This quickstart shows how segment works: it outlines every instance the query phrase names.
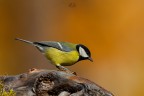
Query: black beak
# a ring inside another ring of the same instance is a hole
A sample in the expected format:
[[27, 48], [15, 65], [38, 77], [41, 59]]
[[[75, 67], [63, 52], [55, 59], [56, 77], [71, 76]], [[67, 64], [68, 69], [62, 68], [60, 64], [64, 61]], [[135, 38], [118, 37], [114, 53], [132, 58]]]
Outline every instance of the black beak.
[[90, 56], [88, 59], [92, 62], [93, 62], [93, 60]]

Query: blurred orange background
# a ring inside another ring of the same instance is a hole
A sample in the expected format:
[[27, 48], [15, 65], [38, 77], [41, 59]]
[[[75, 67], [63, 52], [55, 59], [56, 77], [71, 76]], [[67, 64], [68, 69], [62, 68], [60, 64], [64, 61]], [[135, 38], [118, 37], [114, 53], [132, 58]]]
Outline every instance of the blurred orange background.
[[0, 75], [8, 74], [9, 75], [19, 74], [26, 71], [31, 68], [38, 68], [57, 69], [52, 65], [47, 63], [48, 62], [37, 49], [29, 45], [13, 40], [17, 37], [33, 41], [66, 41], [76, 43], [81, 43], [89, 47], [91, 51], [94, 62], [92, 63], [88, 61], [82, 61], [68, 68], [78, 73], [77, 74], [95, 82], [110, 91], [117, 96], [144, 96], [144, 5], [144, 0], [0, 0]]

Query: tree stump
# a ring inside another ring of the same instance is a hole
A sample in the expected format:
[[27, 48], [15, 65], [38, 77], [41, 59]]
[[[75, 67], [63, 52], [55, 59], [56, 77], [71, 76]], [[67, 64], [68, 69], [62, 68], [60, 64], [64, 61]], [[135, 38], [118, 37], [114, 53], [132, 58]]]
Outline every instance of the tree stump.
[[29, 72], [24, 73], [19, 75], [11, 76], [0, 76], [0, 80], [3, 81], [4, 85], [6, 89], [12, 89], [16, 92], [16, 96], [114, 96], [113, 94], [101, 87], [93, 82], [92, 82], [87, 79], [62, 71], [53, 70], [35, 69], [30, 69]]

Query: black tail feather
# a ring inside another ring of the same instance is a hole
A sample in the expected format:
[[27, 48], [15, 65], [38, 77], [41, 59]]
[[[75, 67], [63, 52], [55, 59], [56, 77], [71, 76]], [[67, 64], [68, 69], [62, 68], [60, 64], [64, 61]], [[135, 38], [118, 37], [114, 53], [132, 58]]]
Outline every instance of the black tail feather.
[[16, 38], [14, 39], [20, 41], [30, 44], [35, 44], [33, 42], [26, 40], [18, 38]]

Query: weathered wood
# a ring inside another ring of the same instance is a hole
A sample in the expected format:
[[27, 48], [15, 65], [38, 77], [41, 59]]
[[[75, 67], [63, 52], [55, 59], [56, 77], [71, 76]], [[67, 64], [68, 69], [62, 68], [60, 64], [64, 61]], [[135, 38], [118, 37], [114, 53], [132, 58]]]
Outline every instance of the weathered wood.
[[61, 71], [52, 70], [48, 70], [30, 69], [29, 72], [18, 75], [12, 76], [0, 76], [0, 80], [4, 82], [5, 87], [9, 89], [13, 89], [16, 93], [17, 96], [114, 96], [110, 92], [104, 89], [93, 82], [90, 81], [81, 77], [77, 76], [73, 74], [68, 73]]

